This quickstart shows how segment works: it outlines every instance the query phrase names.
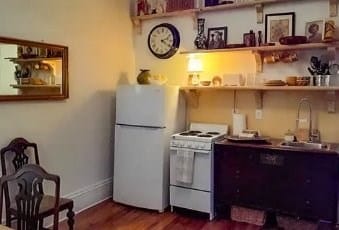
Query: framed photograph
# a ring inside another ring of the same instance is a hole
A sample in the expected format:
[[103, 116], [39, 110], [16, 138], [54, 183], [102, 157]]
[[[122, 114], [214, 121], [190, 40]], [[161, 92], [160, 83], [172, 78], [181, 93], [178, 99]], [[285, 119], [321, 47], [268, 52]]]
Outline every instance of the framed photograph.
[[214, 28], [209, 28], [208, 31], [208, 49], [218, 49], [225, 48], [225, 47], [227, 43], [227, 27], [216, 27]]
[[305, 26], [305, 36], [307, 37], [308, 41], [312, 43], [315, 42], [320, 42], [323, 40], [324, 22], [323, 20], [319, 20], [315, 21], [307, 22]]
[[250, 47], [255, 46], [255, 40], [256, 42], [255, 34], [253, 33], [245, 33], [243, 36], [243, 43], [246, 47]]
[[279, 42], [280, 37], [290, 36], [294, 36], [295, 32], [295, 13], [293, 12], [289, 12], [287, 13], [266, 14], [265, 17], [265, 42], [268, 43], [275, 42]]

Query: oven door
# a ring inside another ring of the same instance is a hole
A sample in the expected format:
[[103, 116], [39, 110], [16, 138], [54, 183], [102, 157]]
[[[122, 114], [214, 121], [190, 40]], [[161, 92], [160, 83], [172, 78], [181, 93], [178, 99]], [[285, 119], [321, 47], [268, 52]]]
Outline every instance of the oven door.
[[[188, 184], [176, 181], [176, 166], [177, 150], [185, 148], [179, 148], [171, 147], [170, 158], [170, 184], [174, 186], [178, 186], [202, 191], [211, 192], [211, 170], [212, 166], [211, 155], [211, 151], [201, 150], [195, 150], [194, 158], [193, 175], [193, 180], [192, 184]], [[193, 149], [188, 149], [191, 150]]]

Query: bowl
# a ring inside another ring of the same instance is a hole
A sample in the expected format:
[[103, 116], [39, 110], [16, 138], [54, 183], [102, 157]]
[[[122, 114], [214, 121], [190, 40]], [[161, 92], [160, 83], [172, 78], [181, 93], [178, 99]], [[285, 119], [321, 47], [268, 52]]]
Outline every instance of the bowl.
[[209, 86], [211, 83], [211, 81], [200, 81], [200, 84], [203, 86]]
[[296, 85], [297, 77], [295, 76], [287, 76], [286, 78], [286, 82], [288, 86], [295, 86]]
[[311, 77], [307, 76], [303, 76], [301, 77], [297, 77], [296, 81], [296, 85], [299, 86], [306, 86], [310, 85], [310, 81]]

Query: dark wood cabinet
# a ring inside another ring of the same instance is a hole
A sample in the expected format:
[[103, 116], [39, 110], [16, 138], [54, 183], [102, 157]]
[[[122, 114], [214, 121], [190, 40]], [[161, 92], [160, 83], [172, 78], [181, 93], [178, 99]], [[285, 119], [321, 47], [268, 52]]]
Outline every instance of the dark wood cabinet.
[[336, 223], [337, 215], [338, 169], [338, 158], [336, 152], [314, 151], [308, 152], [266, 147], [252, 147], [248, 145], [243, 146], [239, 144], [225, 143], [217, 143], [215, 146], [214, 163], [214, 185], [216, 214], [219, 215], [232, 205], [238, 205], [246, 207], [270, 211], [277, 213], [313, 220], [319, 220], [332, 223]]

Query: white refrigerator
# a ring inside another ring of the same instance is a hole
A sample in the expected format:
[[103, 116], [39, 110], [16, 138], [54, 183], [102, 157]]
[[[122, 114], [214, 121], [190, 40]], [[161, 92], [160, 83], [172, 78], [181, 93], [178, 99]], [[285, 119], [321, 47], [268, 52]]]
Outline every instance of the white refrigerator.
[[161, 213], [169, 205], [169, 146], [171, 134], [185, 130], [185, 102], [179, 92], [179, 88], [175, 86], [137, 85], [124, 85], [118, 87], [116, 95], [116, 113], [115, 136], [114, 159], [113, 192], [113, 200], [117, 202], [137, 207], [157, 210]]

